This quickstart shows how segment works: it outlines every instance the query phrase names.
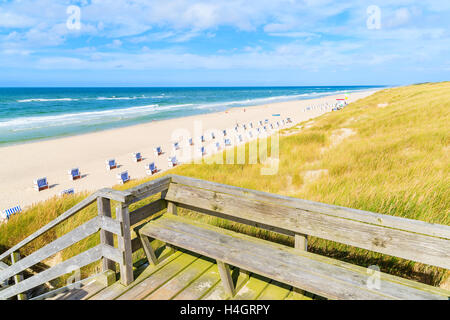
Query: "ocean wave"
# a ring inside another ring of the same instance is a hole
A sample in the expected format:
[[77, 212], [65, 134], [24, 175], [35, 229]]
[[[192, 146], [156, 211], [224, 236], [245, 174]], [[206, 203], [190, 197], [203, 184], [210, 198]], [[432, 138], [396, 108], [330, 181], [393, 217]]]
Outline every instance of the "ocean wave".
[[80, 99], [72, 98], [54, 98], [50, 99], [42, 98], [33, 98], [29, 99], [18, 100], [16, 101], [20, 103], [31, 102], [44, 102], [61, 101], [77, 101]]

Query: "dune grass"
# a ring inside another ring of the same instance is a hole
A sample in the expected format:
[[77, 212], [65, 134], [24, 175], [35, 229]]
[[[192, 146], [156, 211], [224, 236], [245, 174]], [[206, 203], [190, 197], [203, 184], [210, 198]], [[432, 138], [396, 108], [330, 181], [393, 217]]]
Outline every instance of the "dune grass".
[[[261, 164], [187, 164], [174, 168], [171, 173], [252, 189], [305, 199], [441, 224], [450, 225], [450, 174], [449, 152], [450, 136], [448, 125], [450, 121], [450, 82], [422, 84], [383, 90], [352, 104], [340, 111], [329, 113], [281, 132], [279, 169], [277, 175], [260, 175]], [[449, 275], [448, 271], [312, 237], [310, 241], [308, 250], [365, 266], [376, 264], [384, 271], [437, 286], [445, 282]], [[32, 207], [0, 227], [0, 252], [4, 251], [84, 198], [88, 194], [81, 194], [71, 197], [56, 197]], [[23, 254], [30, 252], [70, 230], [96, 213], [96, 206], [91, 206], [78, 217], [70, 220], [25, 248]], [[213, 218], [207, 218], [212, 223], [283, 243], [293, 245], [293, 239], [262, 230]], [[93, 236], [63, 254], [63, 259], [98, 243], [98, 236]], [[116, 186], [117, 190], [129, 188], [152, 179], [133, 180], [125, 186]], [[200, 219], [207, 219], [191, 212], [183, 212]]]

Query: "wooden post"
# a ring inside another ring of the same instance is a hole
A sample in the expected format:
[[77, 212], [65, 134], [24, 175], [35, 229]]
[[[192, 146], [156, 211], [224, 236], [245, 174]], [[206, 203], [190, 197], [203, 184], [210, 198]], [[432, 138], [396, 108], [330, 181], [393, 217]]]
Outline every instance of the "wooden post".
[[121, 283], [126, 286], [133, 282], [133, 274], [132, 253], [131, 240], [130, 221], [128, 205], [124, 203], [120, 203], [122, 204], [117, 205], [116, 211], [116, 215], [117, 219], [121, 222], [122, 230], [122, 236], [118, 238], [119, 249], [123, 252], [123, 260], [120, 266], [120, 273]]
[[177, 215], [177, 208], [176, 204], [172, 202], [168, 202], [167, 208], [167, 212], [174, 215]]
[[[11, 260], [12, 264], [13, 264], [17, 263], [20, 259], [20, 253], [18, 252], [13, 252], [11, 255]], [[15, 284], [17, 284], [22, 281], [23, 281], [23, 277], [22, 273], [18, 273], [20, 274], [16, 274], [14, 277]], [[27, 300], [27, 296], [26, 293], [21, 293], [17, 295], [17, 299], [20, 300]]]
[[230, 270], [229, 265], [221, 261], [217, 260], [217, 263], [222, 282], [223, 285], [226, 292], [232, 297], [234, 296], [234, 292], [235, 290]]
[[[295, 234], [295, 248], [302, 251], [307, 251], [307, 248], [308, 236], [303, 234]], [[305, 292], [305, 291], [298, 288], [293, 288], [293, 291], [303, 295]]]
[[[101, 197], [98, 197], [97, 200], [98, 211], [98, 215], [101, 216], [111, 217], [111, 208], [110, 199], [105, 198]], [[105, 244], [114, 247], [114, 238], [112, 233], [102, 229], [100, 231], [100, 238], [101, 244]], [[108, 270], [116, 271], [116, 266], [115, 262], [106, 258], [103, 258], [102, 263], [102, 271], [104, 272]]]
[[307, 235], [300, 234], [296, 234], [295, 237], [295, 248], [303, 251], [307, 251], [307, 247], [308, 237]]

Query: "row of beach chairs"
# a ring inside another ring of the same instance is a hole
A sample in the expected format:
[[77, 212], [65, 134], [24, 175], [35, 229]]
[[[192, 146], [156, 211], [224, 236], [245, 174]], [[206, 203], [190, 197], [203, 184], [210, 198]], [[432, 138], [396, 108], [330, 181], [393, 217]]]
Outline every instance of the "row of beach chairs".
[[[244, 131], [249, 141], [262, 134], [269, 133], [269, 130], [275, 130], [279, 129], [287, 124], [292, 122], [291, 118], [287, 118], [270, 124], [268, 119], [261, 120], [255, 123], [251, 122], [241, 125], [237, 124], [234, 128], [234, 132], [235, 138], [238, 144], [244, 143]], [[224, 147], [228, 147], [233, 146], [233, 140], [232, 135], [226, 130], [222, 130], [223, 144], [218, 141], [213, 145], [215, 151], [220, 151]], [[34, 180], [34, 189], [40, 192], [49, 188], [49, 185], [46, 177]], [[72, 168], [67, 172], [71, 181], [81, 179], [81, 173], [79, 168]], [[202, 157], [207, 155], [206, 147], [202, 145], [206, 141], [205, 134], [198, 138], [199, 147], [198, 152]], [[154, 161], [145, 166], [146, 175], [154, 175], [159, 171]], [[119, 183], [123, 184], [131, 180], [128, 171], [124, 171], [116, 175]], [[21, 211], [20, 205], [1, 212], [3, 216], [8, 220], [11, 215]], [[106, 162], [106, 169], [109, 171], [119, 167], [115, 159], [108, 159]], [[175, 155], [168, 158], [168, 167], [173, 168], [180, 163]], [[136, 162], [143, 162], [142, 152], [135, 152], [132, 159]], [[73, 187], [60, 192], [61, 195], [70, 195], [76, 193]], [[161, 145], [153, 149], [156, 156], [160, 156], [164, 154]], [[173, 150], [175, 153], [181, 149], [180, 142], [173, 142]], [[212, 132], [209, 135], [210, 141], [217, 140], [216, 133]], [[190, 147], [195, 144], [193, 138], [188, 138], [187, 142]], [[280, 116], [278, 113], [272, 116]]]

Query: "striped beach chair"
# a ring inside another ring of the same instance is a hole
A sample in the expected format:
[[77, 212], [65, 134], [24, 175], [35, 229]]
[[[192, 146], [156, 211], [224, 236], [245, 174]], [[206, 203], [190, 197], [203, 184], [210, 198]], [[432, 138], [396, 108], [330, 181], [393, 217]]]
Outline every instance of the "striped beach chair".
[[201, 156], [205, 156], [206, 154], [206, 150], [204, 146], [203, 145], [200, 149], [199, 147], [199, 151], [201, 155]]
[[202, 143], [206, 141], [204, 136], [203, 134], [200, 138], [200, 142]]
[[154, 162], [150, 163], [146, 166], [146, 171], [147, 175], [152, 175], [158, 172], [158, 170]]
[[60, 192], [61, 197], [63, 195], [73, 195], [75, 193], [74, 188], [71, 188], [63, 190]]
[[192, 138], [189, 138], [188, 141], [189, 145], [192, 146], [194, 145], [194, 143]]
[[81, 174], [79, 168], [72, 168], [72, 169], [68, 171], [69, 177], [69, 179], [73, 181], [74, 180], [80, 179], [81, 178]]
[[17, 206], [10, 208], [7, 209], [3, 211], [3, 216], [7, 218], [5, 219], [9, 219], [13, 214], [20, 213], [22, 210], [20, 206], [21, 205], [17, 205]]
[[157, 146], [159, 147], [154, 148], [155, 155], [159, 156], [159, 155], [163, 154], [163, 152], [161, 146]]
[[120, 184], [123, 184], [129, 181], [130, 181], [130, 175], [129, 177], [128, 171], [125, 171], [117, 175], [117, 179], [118, 179]]
[[243, 143], [244, 142], [243, 137], [240, 133], [238, 136], [238, 141], [239, 143]]
[[34, 189], [38, 191], [41, 191], [49, 188], [48, 184], [47, 179], [48, 178], [45, 177], [41, 178], [34, 180]]
[[223, 133], [224, 138], [226, 135], [227, 137], [227, 131], [225, 130], [222, 131]]
[[139, 162], [143, 160], [142, 155], [140, 152], [135, 152], [137, 153], [133, 153], [133, 159], [135, 162]]
[[217, 141], [215, 145], [216, 151], [220, 151], [221, 149], [220, 143], [218, 142]]
[[232, 139], [224, 139], [224, 145], [227, 146], [231, 146], [232, 145], [231, 140]]
[[115, 160], [116, 159], [108, 159], [110, 160], [106, 160], [107, 170], [111, 170], [117, 168], [117, 164]]

